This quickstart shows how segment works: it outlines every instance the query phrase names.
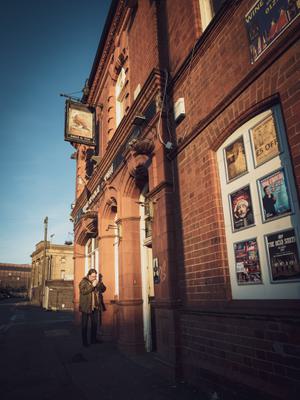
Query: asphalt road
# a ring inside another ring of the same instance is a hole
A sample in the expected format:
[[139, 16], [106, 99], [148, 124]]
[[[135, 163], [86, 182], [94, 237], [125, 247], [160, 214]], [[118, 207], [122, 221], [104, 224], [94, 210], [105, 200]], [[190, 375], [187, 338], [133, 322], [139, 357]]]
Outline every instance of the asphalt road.
[[121, 354], [112, 343], [97, 344], [84, 349], [81, 345], [79, 328], [73, 325], [73, 314], [66, 312], [48, 312], [19, 301], [6, 300], [0, 302], [0, 400], [38, 400], [61, 399], [84, 400], [90, 399], [111, 400], [128, 399], [133, 400], [208, 400], [199, 391], [184, 384], [174, 384], [159, 374], [151, 353], [140, 357], [129, 357]]

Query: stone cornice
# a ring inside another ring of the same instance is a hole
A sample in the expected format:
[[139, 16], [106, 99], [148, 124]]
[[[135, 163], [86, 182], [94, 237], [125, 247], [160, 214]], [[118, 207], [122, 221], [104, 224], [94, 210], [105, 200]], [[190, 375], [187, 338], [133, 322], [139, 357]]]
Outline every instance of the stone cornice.
[[90, 90], [85, 102], [94, 104], [95, 94], [99, 85], [100, 81], [103, 76], [103, 72], [106, 66], [114, 48], [114, 43], [116, 34], [120, 25], [122, 17], [126, 8], [126, 0], [114, 0], [110, 9], [109, 17], [108, 15], [106, 23], [103, 36], [101, 38], [89, 79]]

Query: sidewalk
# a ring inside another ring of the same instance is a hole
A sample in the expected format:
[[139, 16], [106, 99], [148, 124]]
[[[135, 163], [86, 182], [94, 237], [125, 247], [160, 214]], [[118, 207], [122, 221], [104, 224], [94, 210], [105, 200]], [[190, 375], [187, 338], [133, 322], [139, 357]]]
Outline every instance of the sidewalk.
[[[158, 373], [157, 368], [157, 363], [150, 352], [140, 356], [128, 356], [118, 351], [116, 347], [111, 343], [105, 343], [92, 345], [87, 348], [81, 347], [80, 329], [74, 326], [68, 328], [65, 333], [62, 329], [57, 337], [60, 351], [59, 357], [61, 362], [64, 366], [66, 372], [73, 384], [83, 396], [83, 398], [107, 400], [115, 400], [124, 398], [142, 400], [207, 400], [207, 397], [202, 394], [195, 388], [190, 387], [183, 383], [174, 384]], [[55, 335], [52, 340], [56, 340]]]
[[73, 313], [64, 312], [50, 313], [23, 303], [24, 304], [9, 304], [0, 308], [2, 312], [0, 338], [0, 398], [4, 400], [98, 400], [117, 400], [121, 399], [140, 400], [207, 400], [207, 396], [203, 395], [199, 390], [182, 383], [175, 384], [159, 373], [158, 363], [155, 359], [155, 353], [147, 353], [140, 355], [126, 355], [120, 352], [113, 343], [103, 343], [90, 346], [86, 348], [81, 345], [81, 336], [80, 327], [73, 324]]

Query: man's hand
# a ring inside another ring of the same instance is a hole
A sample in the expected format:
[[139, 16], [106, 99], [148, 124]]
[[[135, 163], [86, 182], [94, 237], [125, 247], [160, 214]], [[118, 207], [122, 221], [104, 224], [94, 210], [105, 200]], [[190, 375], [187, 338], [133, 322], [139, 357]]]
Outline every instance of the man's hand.
[[93, 287], [96, 287], [98, 283], [98, 280], [96, 279], [93, 281], [92, 282]]

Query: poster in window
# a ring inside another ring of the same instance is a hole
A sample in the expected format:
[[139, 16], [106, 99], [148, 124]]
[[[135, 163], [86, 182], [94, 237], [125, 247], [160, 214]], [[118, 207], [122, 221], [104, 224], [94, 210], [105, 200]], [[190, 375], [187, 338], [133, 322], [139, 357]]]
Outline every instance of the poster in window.
[[237, 281], [238, 285], [255, 284], [261, 284], [262, 282], [261, 270], [260, 265], [258, 247], [256, 239], [252, 239], [243, 241], [234, 244], [234, 248], [235, 264]]
[[273, 282], [295, 281], [300, 279], [300, 271], [299, 256], [296, 237], [295, 230], [291, 229], [271, 234], [266, 236], [266, 242], [270, 268], [271, 280]]
[[250, 130], [251, 138], [254, 149], [254, 158], [255, 166], [259, 166], [279, 154], [279, 147], [278, 138], [277, 134], [274, 119], [272, 114], [265, 119], [259, 123]]
[[237, 231], [254, 225], [254, 221], [252, 201], [250, 190], [250, 186], [248, 185], [234, 192], [229, 195], [230, 200], [231, 212], [231, 217], [233, 225], [233, 231]]
[[284, 170], [280, 169], [258, 180], [260, 198], [262, 206], [263, 212], [263, 221], [268, 221], [272, 219], [284, 216], [292, 212], [291, 202]]
[[299, 13], [300, 4], [299, 0], [258, 0], [245, 16], [245, 22], [248, 38], [250, 51], [251, 63], [255, 62], [258, 58], [276, 39], [297, 17]]
[[244, 141], [242, 136], [237, 139], [231, 144], [225, 148], [224, 153], [225, 151], [225, 159], [227, 174], [228, 182], [242, 175], [247, 172], [247, 167], [245, 151]]

